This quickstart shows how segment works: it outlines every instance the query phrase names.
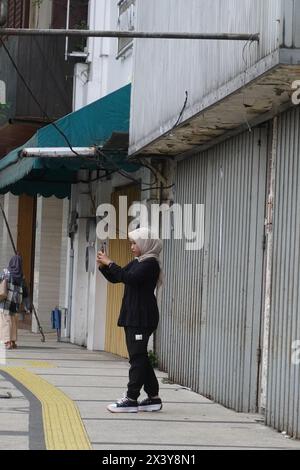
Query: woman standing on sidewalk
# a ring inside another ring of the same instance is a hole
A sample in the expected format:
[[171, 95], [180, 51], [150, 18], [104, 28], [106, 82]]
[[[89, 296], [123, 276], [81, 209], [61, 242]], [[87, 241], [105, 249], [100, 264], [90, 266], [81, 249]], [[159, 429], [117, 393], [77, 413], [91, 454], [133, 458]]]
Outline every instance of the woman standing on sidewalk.
[[18, 255], [14, 255], [9, 262], [8, 268], [3, 271], [0, 277], [0, 280], [6, 279], [7, 283], [7, 298], [0, 302], [0, 341], [4, 342], [6, 349], [13, 349], [17, 347], [16, 340], [17, 342], [17, 313], [23, 298], [23, 290], [22, 285], [23, 281], [22, 258]]
[[[100, 271], [109, 282], [126, 284], [118, 323], [119, 327], [124, 327], [130, 364], [129, 379], [126, 396], [115, 403], [108, 406], [109, 411], [116, 412], [159, 411], [162, 407], [162, 403], [159, 397], [159, 385], [148, 356], [147, 346], [150, 336], [157, 328], [159, 317], [157, 302], [154, 292], [156, 287], [161, 283], [161, 269], [158, 261], [162, 246], [161, 240], [154, 238], [148, 229], [141, 228], [129, 233], [129, 237], [131, 244], [131, 250], [136, 259], [123, 268], [114, 263], [103, 251], [97, 253], [97, 261]], [[148, 395], [146, 399], [139, 403], [137, 402], [142, 386]]]

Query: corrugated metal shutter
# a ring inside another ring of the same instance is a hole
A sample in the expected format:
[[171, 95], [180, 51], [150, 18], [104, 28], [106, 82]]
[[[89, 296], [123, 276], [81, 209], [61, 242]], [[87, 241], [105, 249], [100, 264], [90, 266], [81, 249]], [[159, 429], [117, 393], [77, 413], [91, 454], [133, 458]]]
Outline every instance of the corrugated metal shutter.
[[[108, 283], [107, 305], [106, 326], [105, 351], [125, 357], [128, 357], [127, 350], [125, 342], [124, 329], [117, 326], [118, 319], [124, 290], [124, 284], [114, 284]], [[124, 266], [132, 260], [132, 256], [128, 240], [116, 238], [109, 241], [109, 256], [119, 265]], [[127, 196], [128, 203], [128, 207], [135, 201], [140, 201], [140, 194], [139, 190], [135, 185], [117, 190], [112, 193], [111, 202], [116, 209], [117, 219], [118, 222], [119, 218], [119, 196]], [[117, 232], [119, 228], [117, 223]]]
[[257, 407], [258, 378], [259, 366], [257, 362], [257, 352], [260, 347], [260, 340], [262, 309], [263, 259], [264, 222], [266, 189], [267, 151], [267, 134], [265, 129], [254, 129], [251, 134], [247, 132], [212, 149], [209, 164], [207, 208], [211, 220], [207, 220], [207, 234], [205, 244], [205, 253], [207, 253], [207, 280], [204, 284], [205, 304], [206, 314], [203, 318], [203, 338], [201, 344], [201, 351], [203, 360], [203, 393], [225, 405], [238, 411], [256, 411]]
[[[161, 319], [159, 328], [156, 335], [157, 352], [161, 362], [161, 367], [169, 372], [170, 378], [195, 390], [199, 390], [199, 359], [201, 323], [202, 284], [203, 262], [203, 251], [185, 251], [185, 240], [165, 240], [163, 254], [163, 268], [165, 275], [165, 283], [162, 289]], [[179, 164], [177, 171], [176, 192], [176, 203], [183, 204], [205, 204], [207, 165], [207, 153], [196, 157], [192, 160]]]
[[276, 175], [274, 209], [272, 294], [270, 322], [270, 340], [267, 391], [266, 416], [267, 423], [281, 431], [285, 431], [293, 437], [300, 438], [300, 365], [292, 362], [293, 342], [300, 339], [299, 295], [300, 285], [300, 266], [299, 262], [300, 248], [300, 189], [299, 185], [300, 173], [299, 157], [300, 149], [300, 110], [298, 108], [280, 115], [278, 123], [278, 142], [276, 162]]
[[239, 411], [255, 411], [257, 403], [258, 372], [257, 351], [260, 342], [262, 281], [263, 273], [263, 247], [267, 152], [265, 129], [257, 129], [232, 139], [178, 166], [176, 189], [176, 202], [183, 204], [188, 202], [205, 204], [205, 247], [199, 252], [185, 251], [183, 242], [171, 241], [165, 244], [164, 267], [166, 274], [166, 284], [163, 292], [160, 331], [158, 335], [158, 352], [163, 368], [168, 370], [171, 379]]

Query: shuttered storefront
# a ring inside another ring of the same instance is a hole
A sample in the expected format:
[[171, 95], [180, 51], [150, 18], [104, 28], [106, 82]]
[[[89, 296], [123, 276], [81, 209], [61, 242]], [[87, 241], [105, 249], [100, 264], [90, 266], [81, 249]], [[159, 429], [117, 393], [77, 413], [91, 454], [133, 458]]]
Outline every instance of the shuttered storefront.
[[256, 411], [259, 376], [258, 352], [260, 348], [262, 309], [264, 214], [265, 210], [267, 158], [267, 129], [253, 129], [251, 133], [247, 132], [177, 165], [176, 202], [180, 204], [205, 204], [205, 238], [204, 247], [201, 251], [189, 252], [182, 241], [173, 240], [165, 243], [164, 264], [166, 280], [162, 295], [161, 319], [159, 332], [157, 336], [157, 348], [162, 368], [168, 370], [171, 379], [238, 411]]
[[299, 161], [300, 145], [300, 112], [299, 108], [281, 114], [278, 120], [277, 153], [275, 166], [276, 170], [273, 231], [272, 293], [270, 315], [270, 335], [267, 386], [266, 418], [267, 424], [296, 438], [300, 438], [300, 317], [299, 313], [300, 271], [299, 257], [300, 253], [300, 165]]

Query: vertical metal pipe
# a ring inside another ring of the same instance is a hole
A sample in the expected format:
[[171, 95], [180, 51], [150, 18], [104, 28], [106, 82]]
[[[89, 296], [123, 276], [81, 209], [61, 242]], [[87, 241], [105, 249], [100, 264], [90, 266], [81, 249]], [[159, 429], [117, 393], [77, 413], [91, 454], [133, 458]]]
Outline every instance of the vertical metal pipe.
[[[66, 30], [69, 30], [70, 11], [70, 0], [68, 0], [67, 2], [67, 6], [66, 23]], [[65, 42], [65, 61], [69, 60], [68, 59], [68, 50], [69, 42], [69, 38], [67, 35]]]
[[263, 349], [262, 354], [262, 373], [261, 388], [262, 392], [260, 398], [260, 409], [266, 409], [266, 403], [267, 374], [268, 368], [268, 351], [270, 328], [270, 311], [271, 303], [272, 281], [272, 262], [273, 240], [273, 215], [274, 195], [276, 171], [276, 162], [278, 139], [278, 118], [277, 116], [273, 118], [272, 135], [272, 143], [270, 173], [270, 184], [267, 205], [267, 214], [265, 227], [266, 243], [266, 285], [265, 290], [264, 313]]
[[71, 243], [69, 255], [70, 262], [69, 269], [69, 275], [68, 296], [68, 303], [67, 316], [66, 333], [66, 337], [70, 339], [71, 325], [72, 304], [73, 296], [73, 286], [74, 264], [74, 253], [73, 238], [73, 234], [70, 239]]

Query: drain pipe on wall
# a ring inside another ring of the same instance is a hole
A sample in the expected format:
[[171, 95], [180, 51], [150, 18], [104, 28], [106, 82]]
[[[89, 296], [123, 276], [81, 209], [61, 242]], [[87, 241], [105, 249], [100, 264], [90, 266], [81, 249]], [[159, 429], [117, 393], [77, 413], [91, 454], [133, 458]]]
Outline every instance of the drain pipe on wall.
[[74, 237], [73, 233], [71, 234], [70, 235], [70, 239], [69, 260], [69, 269], [68, 290], [68, 301], [67, 306], [68, 304], [67, 314], [66, 335], [66, 337], [70, 339], [71, 335], [71, 324], [72, 306], [72, 302], [73, 294], [72, 296], [73, 288], [73, 282], [74, 260], [74, 244], [73, 237]]
[[69, 208], [68, 232], [69, 240], [68, 248], [67, 277], [67, 281], [68, 287], [65, 299], [67, 307], [66, 337], [71, 341], [72, 312], [73, 294], [74, 267], [74, 241], [75, 235], [78, 229], [78, 214], [76, 209], [77, 193], [77, 185], [72, 185], [71, 196]]
[[265, 291], [264, 314], [263, 339], [262, 366], [260, 405], [260, 409], [263, 410], [266, 408], [267, 390], [268, 363], [269, 347], [270, 317], [272, 290], [272, 262], [273, 240], [273, 218], [274, 198], [276, 171], [276, 162], [278, 138], [278, 118], [276, 115], [273, 119], [272, 134], [272, 143], [270, 173], [269, 191], [267, 203], [267, 211], [265, 225], [266, 247], [266, 278]]

